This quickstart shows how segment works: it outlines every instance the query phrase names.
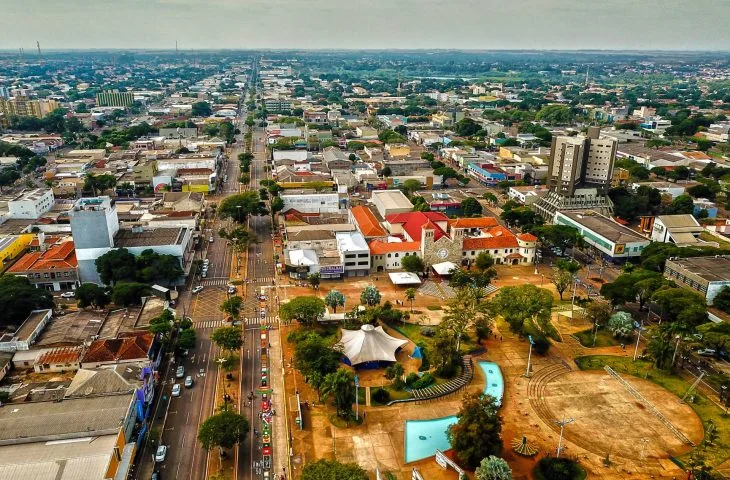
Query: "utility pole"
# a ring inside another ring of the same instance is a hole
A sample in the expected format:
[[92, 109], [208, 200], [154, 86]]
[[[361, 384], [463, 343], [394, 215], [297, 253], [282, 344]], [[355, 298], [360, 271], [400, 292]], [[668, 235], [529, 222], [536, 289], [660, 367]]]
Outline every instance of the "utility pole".
[[641, 332], [643, 328], [644, 322], [643, 318], [642, 318], [638, 333], [634, 352], [633, 357], [633, 361], [636, 361], [638, 350], [638, 348], [641, 336]]
[[528, 338], [530, 345], [528, 353], [528, 359], [526, 372], [524, 376], [528, 378], [531, 376], [531, 353], [534, 342], [531, 335], [528, 335]]
[[562, 421], [555, 420], [554, 422], [560, 427], [560, 432], [559, 441], [556, 453], [556, 458], [559, 458], [562, 450], [562, 442], [564, 427], [574, 422], [575, 420], [571, 418], [566, 419], [564, 415]]
[[356, 402], [356, 420], [359, 420], [359, 404], [358, 397], [359, 377], [355, 374], [354, 379], [354, 380], [356, 395], [355, 404]]

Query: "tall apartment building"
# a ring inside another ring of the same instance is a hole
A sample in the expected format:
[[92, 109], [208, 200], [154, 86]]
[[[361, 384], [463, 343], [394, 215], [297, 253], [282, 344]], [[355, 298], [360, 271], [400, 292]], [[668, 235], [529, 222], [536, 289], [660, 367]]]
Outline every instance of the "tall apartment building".
[[611, 184], [617, 147], [617, 140], [608, 138], [600, 138], [600, 127], [589, 127], [586, 137], [571, 137], [561, 136], [553, 138], [548, 168], [547, 186], [549, 190], [548, 194], [534, 205], [535, 210], [546, 220], [551, 221], [556, 211], [589, 209], [596, 210], [603, 214], [611, 214], [612, 204], [606, 195]]
[[8, 116], [29, 116], [42, 118], [60, 107], [59, 101], [48, 99], [32, 99], [22, 96], [18, 96], [10, 99], [0, 98], [0, 112]]
[[134, 96], [133, 92], [119, 92], [107, 91], [96, 94], [96, 102], [97, 106], [127, 107], [132, 105], [134, 101]]

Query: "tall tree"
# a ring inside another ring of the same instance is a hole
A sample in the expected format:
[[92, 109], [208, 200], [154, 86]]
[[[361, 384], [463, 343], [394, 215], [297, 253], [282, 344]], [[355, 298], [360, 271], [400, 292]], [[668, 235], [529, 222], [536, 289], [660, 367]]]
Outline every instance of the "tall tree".
[[111, 301], [105, 289], [93, 283], [84, 283], [77, 288], [75, 292], [76, 298], [78, 301], [78, 306], [81, 308], [85, 308], [89, 306], [93, 306], [97, 308], [102, 308], [107, 305]]
[[95, 260], [96, 269], [100, 276], [101, 281], [105, 284], [112, 284], [121, 281], [132, 281], [136, 279], [137, 270], [136, 269], [136, 257], [125, 248], [111, 250]]
[[243, 301], [242, 297], [238, 296], [233, 296], [223, 302], [219, 307], [222, 312], [230, 316], [234, 320], [238, 320], [243, 305]]
[[53, 308], [53, 299], [51, 294], [43, 289], [37, 288], [29, 282], [28, 278], [5, 274], [0, 277], [0, 321], [0, 325], [19, 325], [27, 318], [31, 311], [38, 309], [42, 309]]
[[468, 217], [482, 215], [482, 207], [480, 203], [474, 197], [468, 197], [460, 203], [461, 210], [462, 208], [463, 215]]
[[415, 273], [421, 273], [425, 271], [425, 264], [423, 260], [419, 256], [415, 255], [409, 255], [402, 258], [401, 262], [401, 266], [405, 271]]
[[[320, 382], [328, 374], [336, 371], [340, 364], [342, 353], [339, 349], [333, 348], [332, 342], [314, 332], [304, 332], [294, 343], [294, 363], [297, 369], [304, 375], [310, 377], [310, 381], [315, 388], [319, 388], [317, 382], [311, 381], [315, 374], [318, 374]], [[290, 341], [295, 339], [291, 336]]]
[[496, 314], [501, 315], [508, 323], [512, 331], [519, 333], [523, 332], [523, 326], [527, 320], [541, 316], [550, 315], [553, 303], [553, 296], [549, 291], [530, 284], [506, 287], [501, 288], [492, 300], [490, 304]]
[[361, 294], [360, 299], [360, 303], [371, 307], [379, 304], [381, 300], [381, 295], [377, 288], [372, 285], [367, 285]]
[[559, 294], [561, 302], [563, 299], [563, 295], [565, 291], [573, 282], [573, 275], [569, 272], [555, 267], [551, 277], [551, 281]]
[[471, 470], [479, 466], [482, 459], [491, 455], [498, 455], [502, 449], [502, 442], [501, 435], [502, 421], [498, 414], [498, 406], [494, 397], [477, 392], [464, 395], [456, 424], [450, 426], [447, 433], [450, 443], [461, 463]]
[[566, 250], [579, 244], [581, 240], [581, 235], [577, 229], [569, 226], [561, 225], [546, 225], [535, 228], [533, 232], [542, 243], [560, 249], [562, 255], [564, 255]]
[[340, 418], [347, 419], [352, 418], [352, 405], [355, 400], [354, 374], [349, 370], [339, 368], [336, 372], [327, 374], [324, 378], [323, 384], [321, 389], [323, 399], [327, 400], [332, 395], [337, 414]]
[[359, 465], [352, 463], [343, 464], [334, 460], [321, 459], [321, 460], [306, 463], [301, 473], [301, 480], [368, 480], [368, 475]]
[[476, 480], [512, 480], [512, 472], [507, 462], [501, 458], [490, 455], [489, 457], [483, 458], [479, 466], [476, 470], [475, 473]]
[[321, 277], [320, 273], [316, 272], [315, 273], [309, 274], [307, 278], [308, 281], [313, 289], [317, 290], [319, 288], [321, 281]]
[[332, 289], [326, 296], [324, 300], [325, 304], [332, 308], [334, 313], [336, 313], [336, 309], [340, 306], [345, 306], [345, 297], [342, 293], [337, 290]]
[[299, 296], [280, 306], [280, 317], [287, 322], [294, 320], [305, 326], [310, 326], [316, 323], [325, 314], [325, 304], [323, 300], [317, 297], [311, 296]]
[[219, 448], [220, 450], [233, 448], [237, 444], [243, 441], [250, 428], [248, 420], [242, 415], [228, 410], [224, 410], [207, 418], [201, 425], [198, 432], [198, 440], [204, 449], [209, 451], [214, 448]]
[[475, 265], [477, 269], [481, 271], [485, 271], [491, 268], [494, 264], [494, 259], [488, 252], [484, 251], [478, 254], [475, 260]]
[[211, 339], [216, 345], [230, 353], [241, 348], [244, 342], [241, 328], [232, 326], [224, 326], [213, 331], [211, 335]]
[[415, 299], [416, 295], [416, 290], [413, 288], [409, 288], [405, 290], [405, 296], [408, 301], [409, 301], [410, 305], [410, 311], [413, 312], [413, 303]]
[[228, 196], [221, 202], [217, 212], [221, 218], [231, 218], [240, 223], [243, 223], [249, 215], [262, 215], [267, 213], [266, 209], [259, 196], [258, 192], [254, 190], [250, 190], [242, 193]]
[[150, 289], [149, 285], [143, 283], [120, 281], [114, 285], [111, 297], [113, 303], [118, 306], [140, 305], [143, 297], [149, 294]]

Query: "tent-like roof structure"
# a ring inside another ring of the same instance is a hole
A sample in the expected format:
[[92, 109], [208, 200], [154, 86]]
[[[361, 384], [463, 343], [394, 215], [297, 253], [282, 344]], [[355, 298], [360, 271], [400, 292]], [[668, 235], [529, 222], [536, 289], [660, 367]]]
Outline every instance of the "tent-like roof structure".
[[351, 365], [355, 365], [367, 362], [380, 361], [396, 362], [395, 354], [396, 350], [408, 342], [405, 340], [401, 340], [391, 336], [386, 333], [381, 326], [375, 327], [366, 323], [358, 330], [343, 330], [340, 345], [342, 345], [344, 354], [350, 361]]
[[446, 261], [448, 262], [444, 262], [432, 265], [433, 270], [439, 275], [444, 276], [452, 274], [452, 271], [458, 269], [458, 267], [455, 263]]
[[417, 274], [410, 272], [393, 272], [389, 274], [391, 282], [395, 285], [404, 285], [421, 284], [421, 281]]

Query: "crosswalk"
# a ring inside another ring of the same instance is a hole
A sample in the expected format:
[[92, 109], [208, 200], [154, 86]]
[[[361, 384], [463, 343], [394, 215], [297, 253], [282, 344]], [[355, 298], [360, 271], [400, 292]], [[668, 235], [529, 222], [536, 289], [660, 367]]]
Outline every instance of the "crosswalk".
[[[231, 279], [223, 277], [221, 278], [214, 278], [204, 279], [200, 281], [200, 285], [207, 286], [223, 286], [231, 283]], [[263, 277], [258, 277], [249, 279], [250, 283], [257, 284], [263, 283], [266, 284], [271, 284], [275, 277], [267, 276]]]
[[[234, 324], [241, 325], [248, 327], [266, 325], [276, 325], [277, 323], [276, 317], [270, 316], [265, 317], [254, 317], [244, 318]], [[230, 325], [230, 324], [222, 320], [207, 320], [193, 323], [196, 329], [214, 329]]]

